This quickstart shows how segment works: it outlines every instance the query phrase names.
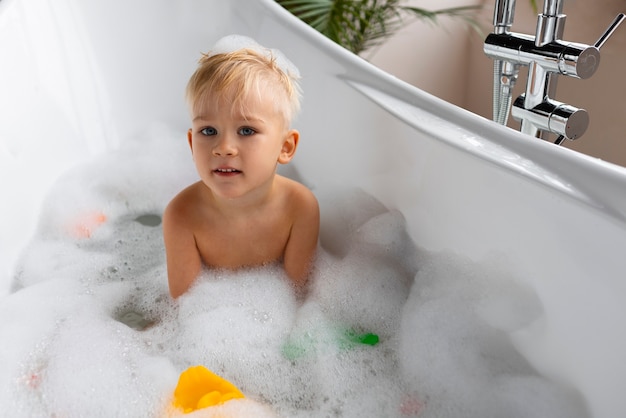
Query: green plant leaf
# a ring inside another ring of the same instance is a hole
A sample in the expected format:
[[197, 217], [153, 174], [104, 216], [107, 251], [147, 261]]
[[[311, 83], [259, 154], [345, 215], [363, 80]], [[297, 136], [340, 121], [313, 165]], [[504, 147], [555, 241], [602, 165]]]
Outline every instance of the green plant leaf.
[[426, 10], [421, 8], [404, 6], [403, 5], [402, 10], [409, 12], [415, 17], [421, 19], [429, 21], [431, 23], [436, 24], [439, 16], [453, 17], [463, 21], [471, 27], [482, 37], [483, 35], [482, 27], [480, 25], [474, 18], [475, 13], [483, 6], [464, 6], [448, 8], [432, 11]]
[[538, 8], [536, 0], [530, 0], [531, 7], [534, 13], [538, 13]]
[[404, 15], [426, 19], [435, 24], [438, 16], [445, 15], [461, 19], [473, 26], [478, 27], [471, 14], [479, 7], [471, 6], [459, 7], [430, 11], [425, 9], [400, 5], [400, 0], [275, 0], [296, 16], [332, 40], [353, 52], [358, 54], [381, 43], [403, 26], [404, 20]]

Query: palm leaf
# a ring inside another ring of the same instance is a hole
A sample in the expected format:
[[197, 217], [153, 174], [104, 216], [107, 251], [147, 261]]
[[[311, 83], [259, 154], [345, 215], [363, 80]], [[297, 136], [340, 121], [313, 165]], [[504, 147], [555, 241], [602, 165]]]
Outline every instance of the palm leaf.
[[530, 2], [532, 9], [534, 13], [538, 13], [538, 8], [536, 0], [530, 0]]
[[409, 12], [415, 17], [420, 19], [429, 21], [435, 25], [439, 16], [453, 17], [454, 18], [460, 19], [471, 27], [482, 37], [483, 33], [482, 28], [478, 22], [474, 19], [474, 15], [482, 6], [464, 6], [448, 8], [432, 11], [414, 7], [402, 6], [402, 10]]
[[330, 12], [333, 6], [333, 0], [277, 0], [278, 3], [299, 18], [317, 30], [321, 32], [328, 26], [330, 19]]
[[413, 7], [401, 6], [399, 0], [275, 0], [281, 5], [305, 22], [332, 40], [357, 54], [379, 44], [403, 26], [403, 14], [428, 20], [435, 24], [438, 16], [445, 15], [459, 18], [477, 26], [469, 14], [477, 8], [472, 6], [451, 8], [434, 11]]

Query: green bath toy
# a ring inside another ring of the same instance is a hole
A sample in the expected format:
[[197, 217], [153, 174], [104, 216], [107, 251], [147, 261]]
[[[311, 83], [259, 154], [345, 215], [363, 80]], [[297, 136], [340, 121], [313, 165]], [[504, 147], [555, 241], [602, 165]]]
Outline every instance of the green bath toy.
[[282, 353], [285, 358], [292, 361], [303, 357], [316, 350], [317, 347], [324, 344], [337, 347], [341, 350], [349, 350], [361, 345], [374, 346], [378, 344], [379, 340], [379, 336], [373, 333], [361, 333], [351, 329], [336, 328], [338, 329], [325, 330], [331, 332], [324, 336], [322, 332], [314, 333], [308, 332], [302, 335], [291, 337], [286, 341], [282, 348]]

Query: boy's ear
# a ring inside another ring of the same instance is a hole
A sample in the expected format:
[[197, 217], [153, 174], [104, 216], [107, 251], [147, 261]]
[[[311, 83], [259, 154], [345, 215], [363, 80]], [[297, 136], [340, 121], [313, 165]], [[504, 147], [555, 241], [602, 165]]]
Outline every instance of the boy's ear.
[[278, 162], [281, 164], [286, 164], [292, 159], [295, 154], [299, 140], [299, 132], [296, 130], [289, 130], [286, 134], [282, 145], [281, 152], [278, 158]]
[[192, 136], [192, 129], [190, 128], [187, 133], [187, 137], [189, 146], [193, 154]]

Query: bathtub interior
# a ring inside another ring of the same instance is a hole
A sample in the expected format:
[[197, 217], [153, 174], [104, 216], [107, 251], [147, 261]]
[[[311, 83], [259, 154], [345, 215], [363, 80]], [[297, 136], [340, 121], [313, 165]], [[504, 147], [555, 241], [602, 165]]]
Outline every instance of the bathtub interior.
[[[451, 252], [479, 264], [494, 265], [531, 288], [542, 305], [541, 317], [509, 334], [516, 347], [542, 374], [580, 390], [592, 416], [613, 416], [625, 406], [619, 389], [626, 371], [620, 356], [626, 351], [626, 333], [614, 324], [625, 315], [623, 274], [626, 266], [621, 250], [626, 247], [624, 189], [626, 182], [623, 170], [544, 143], [530, 143], [524, 138], [409, 87], [359, 61], [290, 18], [268, 1], [238, 2], [94, 2], [88, 6], [76, 1], [48, 3], [2, 0], [0, 10], [0, 51], [12, 65], [2, 66], [0, 88], [11, 93], [0, 97], [1, 115], [16, 115], [0, 124], [2, 192], [7, 198], [3, 204], [2, 273], [9, 283], [18, 253], [35, 230], [42, 198], [63, 171], [95, 157], [112, 158], [111, 150], [123, 149], [139, 137], [149, 144], [150, 138], [183, 136], [188, 124], [181, 93], [198, 56], [220, 36], [234, 32], [251, 36], [264, 44], [281, 49], [299, 67], [303, 75], [304, 105], [297, 126], [303, 133], [299, 152], [289, 172], [319, 193], [326, 214], [332, 215], [336, 197], [325, 197], [325, 190], [360, 190], [403, 215], [410, 238], [425, 252]], [[340, 256], [348, 253], [342, 242], [341, 223], [333, 222], [322, 229], [321, 242], [329, 253]], [[184, 173], [180, 178], [186, 180], [194, 174]], [[26, 300], [28, 288], [18, 296]]]

